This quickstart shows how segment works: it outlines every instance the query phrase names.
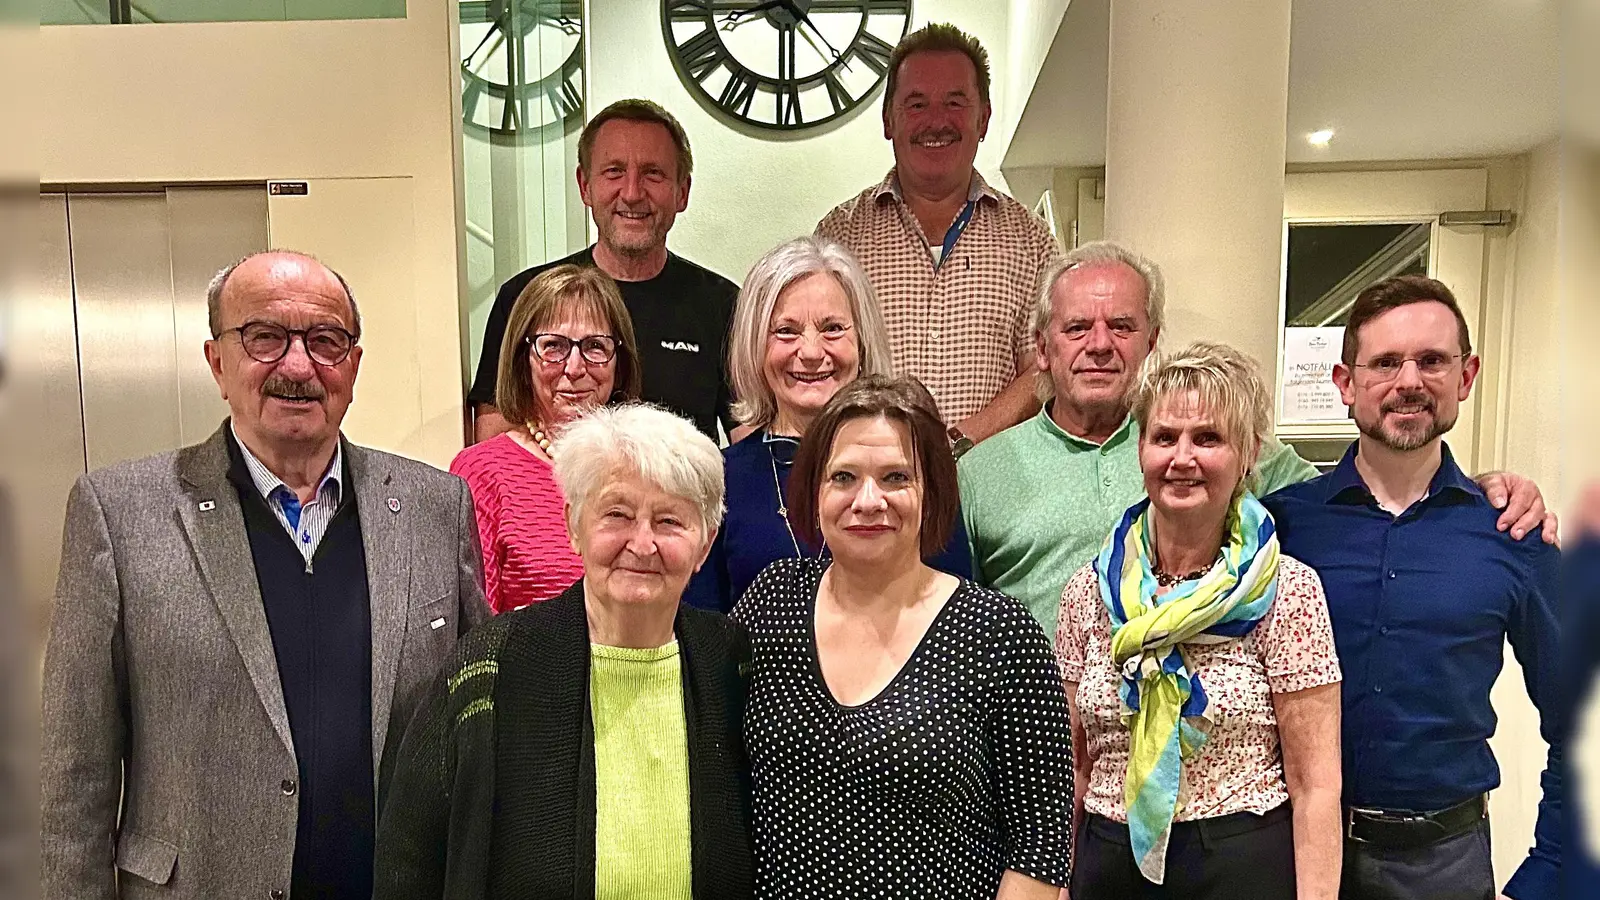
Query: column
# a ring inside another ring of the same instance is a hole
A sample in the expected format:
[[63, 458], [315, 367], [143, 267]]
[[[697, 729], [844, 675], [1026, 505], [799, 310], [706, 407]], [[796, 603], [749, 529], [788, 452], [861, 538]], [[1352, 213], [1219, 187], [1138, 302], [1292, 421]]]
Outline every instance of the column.
[[1128, 243], [1160, 264], [1167, 279], [1166, 325], [1162, 345], [1171, 349], [1195, 339], [1221, 340], [1255, 356], [1270, 379], [1277, 358], [1291, 0], [1231, 0], [1225, 3], [1197, 3], [1192, 0], [1110, 0], [1105, 236]]

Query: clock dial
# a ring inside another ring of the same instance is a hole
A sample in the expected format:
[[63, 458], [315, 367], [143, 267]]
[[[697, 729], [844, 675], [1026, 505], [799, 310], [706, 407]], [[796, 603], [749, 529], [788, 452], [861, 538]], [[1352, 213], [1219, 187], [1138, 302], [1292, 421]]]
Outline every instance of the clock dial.
[[667, 48], [684, 82], [725, 116], [764, 128], [795, 131], [830, 122], [861, 106], [886, 76], [892, 48], [909, 29], [912, 0], [662, 0], [662, 25]]
[[460, 0], [462, 98], [464, 123], [501, 134], [532, 132], [555, 127], [569, 130], [582, 124], [582, 0]]

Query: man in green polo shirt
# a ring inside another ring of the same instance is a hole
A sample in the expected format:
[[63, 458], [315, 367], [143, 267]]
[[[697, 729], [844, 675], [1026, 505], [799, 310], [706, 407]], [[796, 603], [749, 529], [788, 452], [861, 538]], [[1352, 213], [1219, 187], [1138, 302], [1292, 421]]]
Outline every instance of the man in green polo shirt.
[[[958, 469], [962, 506], [977, 580], [1023, 601], [1052, 637], [1055, 633], [1061, 593], [1068, 579], [1096, 553], [1125, 510], [1145, 495], [1138, 457], [1138, 428], [1130, 416], [1130, 388], [1143, 362], [1156, 345], [1165, 315], [1162, 273], [1153, 262], [1112, 241], [1098, 241], [1076, 248], [1046, 270], [1034, 320], [1039, 393], [1045, 404], [1039, 414], [980, 443], [960, 458]], [[1478, 478], [1494, 506], [1506, 508], [1498, 523], [1517, 537], [1544, 524], [1546, 538], [1554, 542], [1554, 517], [1548, 522], [1539, 489], [1528, 479], [1497, 473]], [[1256, 464], [1253, 490], [1259, 497], [1319, 474], [1288, 445], [1270, 441]]]

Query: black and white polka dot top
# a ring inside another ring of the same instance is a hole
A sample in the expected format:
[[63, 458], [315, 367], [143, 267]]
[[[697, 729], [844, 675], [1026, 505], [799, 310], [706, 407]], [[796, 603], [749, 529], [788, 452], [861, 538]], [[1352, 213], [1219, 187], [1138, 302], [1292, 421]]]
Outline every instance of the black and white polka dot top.
[[880, 694], [857, 707], [840, 706], [825, 686], [815, 652], [813, 621], [817, 588], [829, 561], [779, 560], [760, 574], [732, 613], [751, 633], [754, 667], [745, 728], [754, 776], [754, 819], [758, 898], [939, 898], [949, 900], [992, 900], [1007, 868], [1052, 884], [1065, 886], [1069, 864], [1072, 781], [1068, 704], [1049, 642], [1035, 619], [1014, 599], [963, 579], [903, 668]]

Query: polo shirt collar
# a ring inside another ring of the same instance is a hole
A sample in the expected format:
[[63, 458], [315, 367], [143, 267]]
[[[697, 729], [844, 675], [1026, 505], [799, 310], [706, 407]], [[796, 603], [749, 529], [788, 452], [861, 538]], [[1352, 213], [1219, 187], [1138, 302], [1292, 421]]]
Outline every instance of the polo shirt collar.
[[[1350, 445], [1339, 463], [1327, 477], [1324, 503], [1364, 503], [1370, 501], [1373, 496], [1356, 466], [1355, 461], [1359, 451], [1359, 440]], [[1441, 463], [1430, 481], [1427, 498], [1440, 497], [1451, 493], [1488, 502], [1481, 488], [1455, 463], [1448, 443], [1441, 441]]]
[[1137, 440], [1138, 430], [1137, 425], [1130, 415], [1125, 418], [1123, 423], [1102, 445], [1071, 434], [1060, 427], [1053, 419], [1050, 414], [1051, 401], [1045, 403], [1034, 419], [1036, 428], [1045, 435], [1076, 450], [1099, 450], [1116, 446], [1128, 440]]
[[[235, 443], [241, 453], [252, 482], [262, 497], [270, 502], [274, 500], [274, 494], [281, 490], [286, 492], [290, 490], [284, 482], [270, 471], [248, 448], [238, 437], [230, 419], [229, 428]], [[341, 439], [336, 445], [336, 449], [327, 471], [319, 483], [315, 498], [320, 499], [329, 491], [333, 506], [337, 508], [341, 501], [343, 464]]]
[[[998, 192], [989, 185], [975, 168], [971, 174], [967, 198], [969, 202], [984, 198], [997, 203], [1001, 197]], [[896, 168], [891, 168], [884, 180], [878, 185], [873, 194], [875, 200], [881, 202], [886, 196], [904, 202]]]

